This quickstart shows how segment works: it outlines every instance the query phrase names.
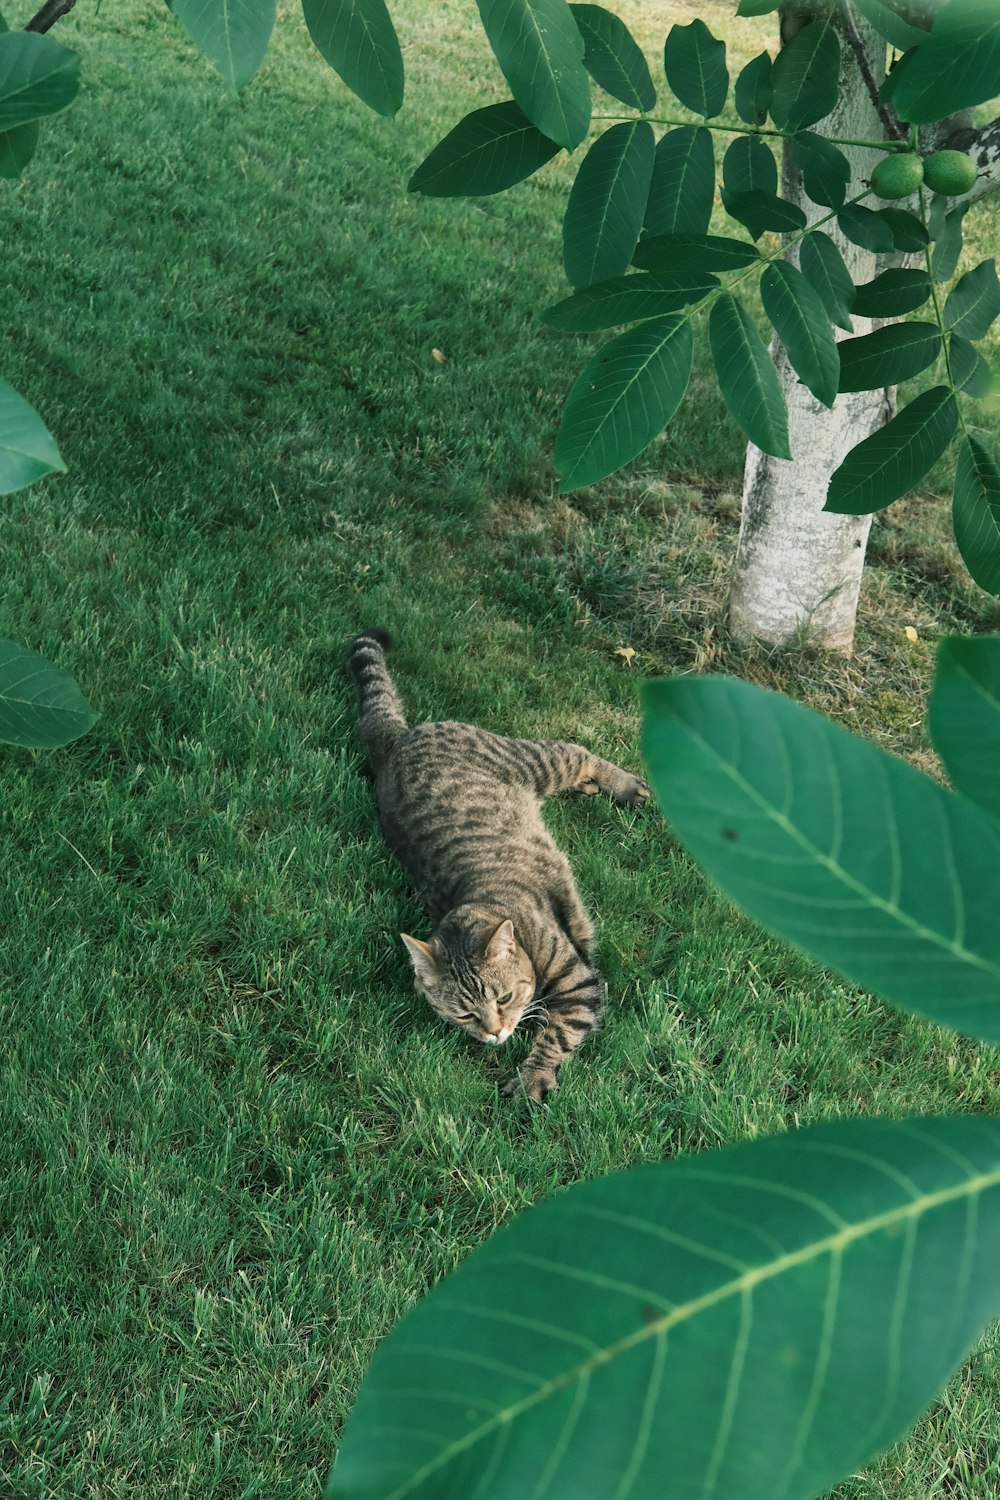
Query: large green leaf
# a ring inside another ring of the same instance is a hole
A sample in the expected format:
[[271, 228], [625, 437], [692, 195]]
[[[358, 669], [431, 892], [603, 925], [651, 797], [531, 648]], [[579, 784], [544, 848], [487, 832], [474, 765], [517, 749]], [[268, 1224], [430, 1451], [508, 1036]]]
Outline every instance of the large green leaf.
[[648, 236], [641, 239], [633, 258], [636, 265], [648, 270], [678, 274], [690, 271], [714, 273], [744, 267], [759, 259], [759, 253], [754, 246], [743, 240], [692, 233], [674, 233]]
[[918, 269], [890, 268], [877, 276], [871, 281], [857, 286], [853, 310], [858, 315], [873, 318], [888, 318], [901, 316], [924, 304], [930, 296], [932, 283], [926, 272]]
[[959, 335], [953, 333], [948, 340], [950, 371], [956, 387], [976, 399], [982, 399], [991, 393], [994, 383], [994, 377], [989, 365], [973, 344]]
[[931, 258], [931, 272], [936, 281], [949, 281], [954, 274], [963, 246], [963, 220], [971, 204], [959, 202], [953, 209], [942, 213], [939, 226], [934, 222], [933, 209], [948, 201], [936, 196], [932, 204], [931, 230], [934, 242]]
[[599, 481], [638, 455], [666, 426], [683, 398], [691, 370], [693, 339], [688, 316], [666, 315], [643, 322], [604, 345], [582, 372], [570, 393], [555, 447], [555, 461], [563, 493]]
[[937, 14], [930, 34], [907, 59], [907, 65], [894, 89], [893, 103], [901, 118], [915, 124], [929, 123], [988, 100], [1000, 93], [1000, 9], [995, 0], [950, 0]]
[[808, 1500], [854, 1472], [910, 1427], [1000, 1308], [1000, 1124], [985, 1117], [833, 1122], [580, 1183], [516, 1217], [414, 1307], [378, 1349], [347, 1427], [326, 1500], [763, 1500]]
[[1000, 469], [987, 448], [975, 437], [967, 435], [960, 446], [956, 472], [953, 502], [953, 524], [957, 545], [970, 574], [978, 585], [991, 594], [1000, 596]]
[[772, 60], [768, 52], [762, 52], [748, 62], [737, 77], [734, 87], [734, 103], [738, 114], [747, 124], [759, 126], [765, 124], [773, 95]]
[[667, 35], [664, 52], [664, 65], [668, 84], [681, 103], [696, 113], [708, 119], [718, 115], [725, 106], [729, 80], [726, 64], [726, 43], [714, 37], [702, 19], [695, 19], [687, 25], [674, 24]]
[[840, 251], [830, 237], [821, 231], [813, 231], [800, 243], [799, 256], [801, 269], [819, 295], [832, 322], [849, 332], [853, 329], [851, 313], [856, 293], [854, 284]]
[[707, 274], [670, 275], [640, 272], [599, 283], [580, 291], [545, 310], [541, 319], [550, 326], [566, 332], [592, 332], [678, 310], [700, 300], [719, 284], [717, 277]]
[[739, 136], [730, 143], [723, 158], [723, 184], [731, 194], [759, 190], [776, 197], [778, 190], [778, 167], [773, 153], [767, 144], [760, 138], [750, 135]]
[[851, 177], [850, 163], [839, 149], [812, 131], [802, 130], [788, 142], [792, 160], [802, 175], [804, 191], [812, 201], [823, 206], [839, 209], [844, 204], [847, 187]]
[[96, 720], [97, 716], [70, 675], [27, 648], [9, 640], [0, 640], [0, 741], [30, 749], [47, 749], [61, 746], [84, 734]]
[[504, 190], [528, 177], [557, 153], [558, 146], [538, 131], [515, 102], [508, 101], [474, 111], [463, 119], [431, 152], [411, 176], [408, 189], [435, 197], [491, 195]]
[[33, 121], [0, 133], [0, 177], [11, 179], [18, 177], [30, 161], [36, 150], [39, 138], [39, 125], [37, 121]]
[[589, 76], [583, 62], [585, 42], [566, 0], [477, 0], [484, 29], [517, 104], [541, 133], [570, 151], [584, 139], [590, 122], [591, 105]]
[[927, 33], [903, 18], [898, 11], [899, 0], [853, 0], [854, 6], [870, 23], [879, 35], [897, 50], [904, 52], [926, 39]]
[[938, 644], [937, 668], [928, 707], [928, 725], [932, 740], [956, 789], [1000, 820], [1000, 635], [973, 637], [947, 637]]
[[760, 289], [764, 308], [787, 353], [789, 360], [802, 382], [826, 407], [832, 407], [837, 393], [840, 368], [838, 350], [823, 301], [802, 272], [786, 262], [779, 260], [768, 266], [762, 275]]
[[947, 386], [937, 386], [923, 393], [905, 407], [887, 424], [852, 449], [832, 476], [824, 509], [832, 513], [861, 515], [881, 509], [910, 490], [930, 469], [946, 448], [957, 426], [958, 412], [954, 396]]
[[916, 322], [890, 324], [871, 333], [843, 341], [838, 346], [840, 365], [839, 390], [843, 392], [874, 390], [891, 386], [913, 377], [934, 362], [941, 349], [941, 337], [936, 324]]
[[890, 224], [877, 212], [858, 204], [847, 204], [837, 214], [837, 224], [844, 236], [854, 244], [879, 254], [889, 254], [895, 249], [895, 238]]
[[709, 324], [710, 344], [722, 396], [731, 413], [751, 441], [765, 452], [779, 458], [790, 459], [787, 410], [776, 368], [754, 323], [740, 302], [730, 294], [724, 294], [712, 307]]
[[384, 116], [393, 117], [402, 105], [404, 88], [404, 65], [396, 33], [384, 0], [302, 0], [305, 20], [314, 44], [351, 90], [367, 105]]
[[658, 235], [681, 233], [703, 234], [707, 232], [711, 216], [715, 189], [715, 160], [710, 131], [704, 127], [685, 126], [666, 132], [657, 143], [644, 225], [649, 234]]
[[1000, 282], [997, 277], [995, 260], [991, 258], [965, 273], [957, 282], [947, 298], [943, 314], [945, 326], [965, 338], [973, 340], [983, 338], [1000, 312]]
[[571, 190], [563, 226], [564, 258], [566, 277], [573, 286], [585, 287], [625, 272], [631, 261], [642, 227], [652, 175], [655, 144], [653, 129], [646, 121], [638, 120], [614, 125], [598, 137], [583, 160]]
[[615, 98], [637, 110], [650, 111], [656, 104], [656, 92], [645, 57], [624, 22], [603, 7], [595, 4], [572, 4], [570, 8], [584, 40], [584, 64], [594, 81]]
[[1000, 1043], [1000, 923], [997, 919], [1000, 828], [969, 803], [909, 765], [789, 699], [736, 680], [679, 676], [646, 686], [643, 755], [659, 802], [676, 836], [733, 899], [768, 928], [887, 1000], [971, 1035]]
[[794, 233], [805, 227], [807, 221], [804, 211], [797, 205], [761, 190], [753, 190], [735, 193], [723, 188], [720, 195], [727, 213], [747, 228], [755, 240], [766, 232]]
[[53, 439], [34, 409], [6, 381], [0, 380], [0, 494], [8, 494], [25, 487], [53, 472], [65, 472], [66, 468]]
[[909, 211], [899, 208], [885, 207], [877, 211], [877, 215], [889, 228], [892, 235], [894, 249], [904, 253], [914, 253], [922, 251], [931, 241], [927, 230], [919, 218]]
[[840, 45], [836, 31], [828, 19], [812, 21], [797, 32], [780, 50], [773, 64], [773, 95], [770, 111], [775, 123], [783, 130], [795, 132], [815, 123], [831, 112], [837, 102], [839, 93]]
[[7, 131], [39, 119], [59, 113], [71, 104], [79, 89], [79, 57], [47, 34], [14, 31], [0, 34], [0, 131]]
[[239, 90], [253, 77], [263, 60], [275, 21], [276, 0], [172, 0], [171, 8], [195, 45], [219, 72], [227, 86], [234, 91]]

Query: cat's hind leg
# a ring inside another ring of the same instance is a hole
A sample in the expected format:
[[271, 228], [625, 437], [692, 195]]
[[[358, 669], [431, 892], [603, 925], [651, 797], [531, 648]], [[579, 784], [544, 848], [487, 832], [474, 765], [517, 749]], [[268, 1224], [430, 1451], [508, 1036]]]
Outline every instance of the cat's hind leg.
[[646, 801], [651, 793], [645, 781], [594, 754], [585, 747], [572, 742], [550, 741], [537, 742], [510, 740], [505, 742], [520, 781], [529, 785], [542, 799], [565, 791], [589, 795], [605, 792], [621, 805], [636, 806]]

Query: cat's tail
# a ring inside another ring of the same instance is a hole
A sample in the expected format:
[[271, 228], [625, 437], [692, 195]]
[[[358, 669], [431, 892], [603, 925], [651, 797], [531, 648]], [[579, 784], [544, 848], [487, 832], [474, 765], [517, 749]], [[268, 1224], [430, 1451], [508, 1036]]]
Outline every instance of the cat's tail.
[[385, 652], [391, 648], [392, 638], [386, 630], [376, 627], [364, 631], [353, 639], [347, 649], [347, 666], [358, 685], [359, 701], [358, 734], [366, 748], [373, 769], [377, 771], [391, 748], [393, 742], [407, 726], [402, 704], [387, 670]]

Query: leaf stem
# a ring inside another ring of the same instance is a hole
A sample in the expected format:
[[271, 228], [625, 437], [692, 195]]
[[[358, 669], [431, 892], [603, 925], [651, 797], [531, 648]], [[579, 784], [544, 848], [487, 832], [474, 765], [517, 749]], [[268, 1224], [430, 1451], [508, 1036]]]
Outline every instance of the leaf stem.
[[[950, 349], [940, 299], [938, 285], [932, 270], [932, 248], [930, 242], [924, 249], [925, 266], [931, 285], [931, 296], [934, 312], [940, 335], [948, 384], [955, 399], [959, 420], [963, 435], [968, 438], [969, 434], [962, 405], [959, 400], [960, 390], [955, 382], [951, 366]], [[927, 230], [927, 214], [924, 188], [921, 184], [918, 193], [921, 221]]]
[[[792, 139], [799, 133], [761, 127], [729, 124], [713, 124], [702, 119], [700, 126], [709, 130], [722, 133], [764, 136], [785, 140]], [[898, 141], [849, 138], [822, 137], [831, 144], [881, 150], [890, 153], [909, 150], [908, 141]], [[652, 124], [673, 128], [693, 125], [693, 121], [661, 118], [643, 114], [641, 118]], [[636, 119], [634, 115], [610, 114], [594, 114], [592, 120], [626, 122]]]

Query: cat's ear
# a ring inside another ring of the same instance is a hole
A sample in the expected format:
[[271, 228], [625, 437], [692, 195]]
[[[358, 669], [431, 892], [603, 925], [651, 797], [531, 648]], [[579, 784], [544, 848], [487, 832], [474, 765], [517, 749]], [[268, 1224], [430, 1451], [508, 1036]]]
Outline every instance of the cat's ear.
[[417, 978], [426, 985], [433, 985], [440, 981], [441, 972], [436, 949], [433, 942], [426, 942], [412, 937], [405, 933], [400, 933], [402, 940], [406, 946]]
[[488, 941], [485, 949], [484, 956], [486, 962], [494, 963], [503, 961], [513, 956], [516, 951], [516, 945], [512, 920], [507, 919], [498, 926]]

